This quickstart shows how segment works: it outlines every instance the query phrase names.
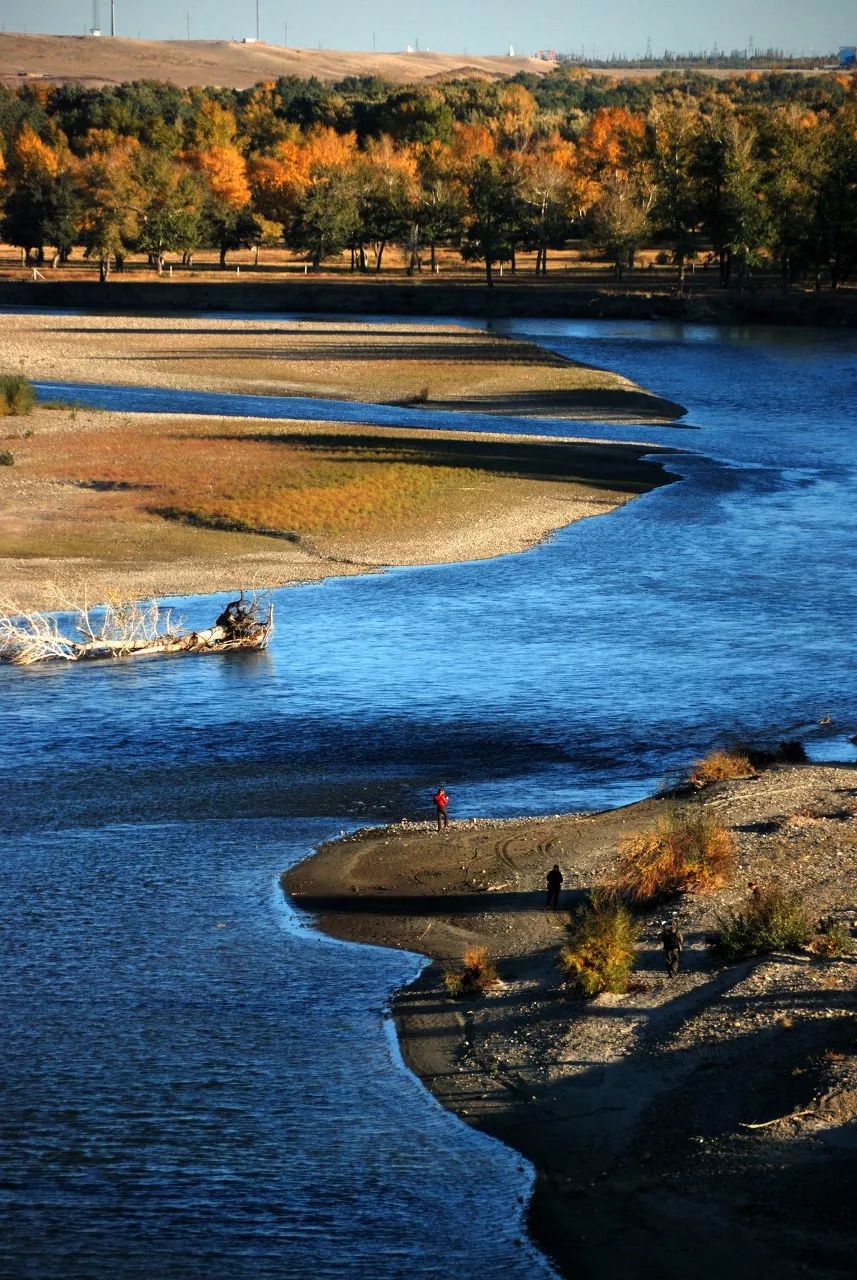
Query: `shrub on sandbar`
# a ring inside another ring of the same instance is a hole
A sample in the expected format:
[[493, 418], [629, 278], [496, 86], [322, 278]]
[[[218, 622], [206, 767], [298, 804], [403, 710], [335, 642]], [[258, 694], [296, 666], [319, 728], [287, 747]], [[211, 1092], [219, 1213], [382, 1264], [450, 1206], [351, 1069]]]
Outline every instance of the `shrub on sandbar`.
[[9, 416], [28, 415], [32, 410], [36, 401], [35, 391], [30, 382], [21, 375], [2, 375], [0, 379], [0, 416]]
[[815, 957], [821, 959], [831, 959], [840, 956], [853, 954], [854, 944], [850, 930], [846, 924], [840, 921], [828, 925], [824, 931], [817, 934], [810, 943], [810, 949]]
[[689, 782], [696, 787], [703, 787], [721, 781], [736, 779], [743, 779], [757, 776], [754, 766], [746, 755], [738, 752], [718, 750], [695, 762], [689, 775]]
[[493, 962], [489, 959], [486, 947], [473, 947], [465, 951], [462, 966], [457, 968], [449, 967], [444, 970], [443, 982], [448, 994], [455, 998], [481, 994], [497, 982], [498, 978]]
[[733, 868], [734, 844], [731, 834], [702, 809], [688, 807], [671, 809], [659, 819], [653, 830], [632, 835], [621, 841], [618, 848], [621, 861], [618, 875], [613, 887], [617, 897], [636, 907], [682, 891], [697, 891], [718, 887], [726, 882]]
[[712, 948], [717, 954], [730, 961], [776, 952], [801, 950], [810, 940], [814, 932], [814, 926], [807, 908], [798, 892], [784, 890], [776, 885], [762, 891], [743, 908], [722, 914], [717, 921], [719, 934]]
[[559, 953], [558, 962], [569, 984], [582, 996], [591, 998], [605, 991], [619, 993], [626, 991], [635, 962], [636, 944], [639, 928], [628, 909], [613, 899], [598, 893], [593, 893], [589, 902], [578, 908], [569, 927], [570, 937]]

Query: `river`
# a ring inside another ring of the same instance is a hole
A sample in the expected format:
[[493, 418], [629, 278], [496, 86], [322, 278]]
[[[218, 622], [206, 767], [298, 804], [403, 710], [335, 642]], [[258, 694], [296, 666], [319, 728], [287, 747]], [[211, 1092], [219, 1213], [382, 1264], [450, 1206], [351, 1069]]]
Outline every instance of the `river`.
[[[3, 904], [2, 1111], [0, 1276], [16, 1280], [178, 1280], [292, 1277], [538, 1278], [552, 1272], [523, 1236], [522, 1213], [533, 1173], [516, 1155], [446, 1115], [400, 1064], [385, 1012], [391, 993], [420, 970], [419, 957], [336, 943], [319, 935], [282, 900], [276, 876], [321, 840], [365, 822], [426, 815], [428, 791], [441, 779], [453, 794], [456, 815], [541, 813], [630, 802], [717, 741], [804, 736], [815, 758], [855, 758], [848, 736], [857, 730], [857, 666], [853, 659], [857, 590], [857, 366], [853, 334], [533, 319], [491, 324], [581, 360], [611, 367], [688, 406], [691, 429], [585, 427], [585, 434], [649, 440], [687, 451], [668, 461], [683, 478], [604, 517], [574, 525], [525, 555], [336, 580], [277, 593], [279, 628], [268, 654], [62, 669], [2, 670]], [[567, 424], [489, 418], [484, 428], [566, 433]], [[178, 602], [189, 622], [209, 621], [221, 598]], [[396, 421], [443, 426], [449, 415], [389, 409]], [[268, 411], [301, 416], [301, 405], [266, 399]], [[168, 393], [174, 407], [199, 409], [199, 397]], [[381, 421], [372, 407], [350, 406], [354, 421]], [[219, 396], [211, 411], [249, 411]]]

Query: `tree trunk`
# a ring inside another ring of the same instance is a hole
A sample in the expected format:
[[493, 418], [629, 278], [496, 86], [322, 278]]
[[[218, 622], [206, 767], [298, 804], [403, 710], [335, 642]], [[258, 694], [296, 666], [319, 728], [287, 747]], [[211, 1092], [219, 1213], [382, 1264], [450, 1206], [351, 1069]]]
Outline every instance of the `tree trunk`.
[[221, 243], [220, 248], [219, 257], [220, 269], [226, 269], [227, 264], [226, 259], [227, 249], [225, 245]]
[[110, 262], [109, 257], [102, 257], [99, 261], [99, 282], [105, 284], [108, 282], [110, 274]]
[[386, 240], [382, 240], [375, 243], [376, 264], [375, 267], [376, 272], [381, 272], [383, 254], [386, 246]]
[[53, 255], [51, 261], [51, 268], [55, 270], [57, 269], [60, 261], [61, 255], [58, 249]]
[[514, 246], [511, 251], [510, 268], [512, 274], [516, 274], [516, 252]]
[[494, 283], [493, 274], [493, 263], [490, 258], [486, 258], [486, 281], [488, 287], [493, 287]]
[[436, 273], [437, 264], [436, 253], [436, 245], [433, 239], [430, 245], [430, 261], [432, 274]]

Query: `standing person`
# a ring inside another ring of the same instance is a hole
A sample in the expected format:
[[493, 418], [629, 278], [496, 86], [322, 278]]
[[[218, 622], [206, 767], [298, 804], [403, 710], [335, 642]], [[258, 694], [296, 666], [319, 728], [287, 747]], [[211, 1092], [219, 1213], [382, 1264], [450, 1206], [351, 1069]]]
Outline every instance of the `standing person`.
[[548, 872], [546, 877], [547, 891], [547, 900], [546, 905], [548, 909], [554, 908], [558, 908], [560, 890], [564, 879], [558, 864], [554, 864], [553, 868]]
[[664, 925], [660, 936], [664, 951], [668, 974], [671, 979], [678, 975], [680, 954], [683, 948], [683, 937], [675, 921], [671, 920]]
[[449, 798], [442, 784], [433, 795], [433, 801], [435, 805], [437, 818], [437, 828], [438, 832], [448, 827], [448, 810]]

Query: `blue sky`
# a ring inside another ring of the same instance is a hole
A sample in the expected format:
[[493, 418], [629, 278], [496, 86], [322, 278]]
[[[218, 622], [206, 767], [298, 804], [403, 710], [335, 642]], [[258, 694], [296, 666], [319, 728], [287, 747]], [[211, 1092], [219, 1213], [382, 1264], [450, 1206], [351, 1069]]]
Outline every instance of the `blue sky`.
[[[650, 37], [653, 51], [745, 47], [751, 34], [757, 47], [773, 46], [796, 51], [828, 51], [842, 44], [857, 44], [857, 7], [852, 0], [818, 0], [810, 6], [803, 0], [690, 0], [601, 0], [587, 4], [558, 0], [426, 0], [313, 0], [259, 0], [262, 39], [282, 44], [286, 21], [291, 46], [371, 50], [374, 31], [378, 50], [397, 50], [418, 40], [421, 47], [456, 52], [506, 53], [510, 43], [523, 54], [544, 46], [601, 57], [616, 53], [642, 54]], [[117, 34], [162, 39], [186, 36], [186, 10], [190, 11], [193, 38], [227, 39], [255, 33], [255, 0], [116, 0]], [[91, 23], [92, 0], [3, 0], [0, 17], [5, 30], [81, 34]], [[102, 28], [108, 29], [110, 0], [100, 0]]]

